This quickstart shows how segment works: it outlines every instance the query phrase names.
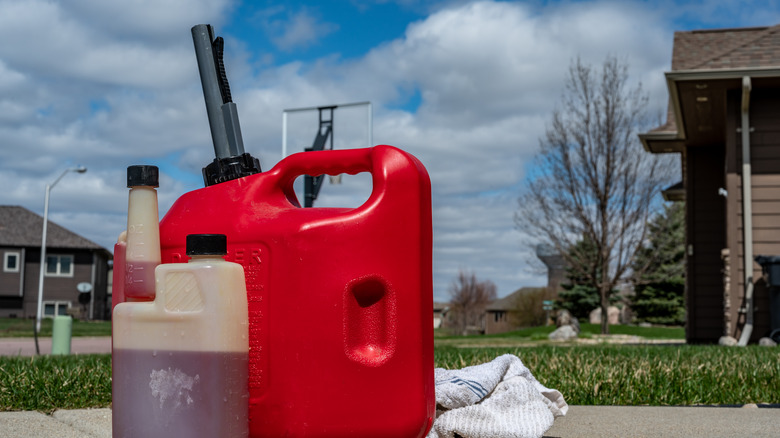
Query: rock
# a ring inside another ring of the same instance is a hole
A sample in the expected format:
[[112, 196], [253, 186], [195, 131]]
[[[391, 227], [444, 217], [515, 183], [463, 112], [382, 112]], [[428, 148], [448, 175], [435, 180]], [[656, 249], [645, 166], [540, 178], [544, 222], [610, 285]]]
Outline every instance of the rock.
[[560, 327], [568, 325], [571, 325], [571, 320], [572, 322], [573, 317], [569, 311], [564, 309], [560, 310], [556, 319], [556, 327]]
[[774, 347], [778, 345], [774, 340], [768, 337], [762, 337], [759, 341], [758, 345], [760, 346], [769, 347]]
[[580, 325], [578, 321], [578, 318], [574, 317], [573, 316], [571, 322], [570, 326], [574, 329], [577, 334], [577, 336], [580, 332]]
[[641, 322], [640, 324], [639, 322], [639, 327], [646, 328], [651, 328], [652, 326], [652, 324], [648, 322]]
[[577, 333], [571, 325], [563, 325], [548, 335], [548, 339], [555, 341], [565, 341], [577, 338]]
[[738, 342], [734, 337], [728, 336], [721, 336], [719, 340], [719, 345], [726, 346], [735, 346], [739, 343]]
[[610, 306], [608, 309], [608, 322], [611, 326], [612, 325], [620, 324], [620, 309], [614, 306]]
[[589, 323], [594, 324], [600, 324], [601, 322], [601, 308], [597, 308], [593, 310], [592, 310], [589, 315]]
[[[611, 325], [615, 325], [620, 323], [620, 310], [614, 306], [610, 306], [608, 309], [608, 323]], [[601, 308], [599, 307], [590, 312], [589, 317], [589, 322], [592, 324], [601, 324]]]
[[742, 408], [753, 409], [757, 409], [758, 407], [758, 405], [754, 403], [743, 404]]

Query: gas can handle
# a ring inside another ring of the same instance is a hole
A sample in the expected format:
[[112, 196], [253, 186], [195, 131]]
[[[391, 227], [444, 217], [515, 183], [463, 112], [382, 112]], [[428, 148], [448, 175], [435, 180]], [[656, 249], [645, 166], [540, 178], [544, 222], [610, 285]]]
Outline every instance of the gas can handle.
[[421, 163], [411, 155], [395, 147], [386, 145], [379, 145], [369, 148], [301, 152], [286, 157], [267, 173], [278, 178], [275, 186], [280, 188], [289, 201], [296, 199], [293, 184], [296, 178], [302, 175], [316, 176], [325, 174], [329, 175], [348, 174], [352, 175], [363, 172], [372, 173], [372, 193], [365, 205], [370, 204], [379, 194], [392, 195], [397, 191], [402, 191], [408, 196], [407, 190], [416, 185], [430, 197], [430, 183], [428, 175]]
[[335, 175], [346, 173], [352, 175], [363, 172], [372, 172], [372, 148], [357, 149], [335, 150], [302, 152], [291, 155], [284, 160], [285, 165], [281, 178], [283, 185], [293, 181], [297, 177], [303, 175], [315, 176], [324, 174]]
[[325, 174], [329, 175], [348, 174], [352, 175], [363, 172], [372, 172], [373, 166], [372, 153], [375, 148], [317, 151], [300, 152], [287, 157], [276, 166], [280, 170], [279, 179], [279, 184], [288, 199], [295, 199], [293, 184], [296, 178], [302, 175], [316, 176]]

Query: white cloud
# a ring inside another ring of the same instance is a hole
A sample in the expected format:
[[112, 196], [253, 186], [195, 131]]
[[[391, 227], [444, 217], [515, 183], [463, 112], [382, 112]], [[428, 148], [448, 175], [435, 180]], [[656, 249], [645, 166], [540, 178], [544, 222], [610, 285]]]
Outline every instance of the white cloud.
[[[112, 29], [90, 27], [76, 19], [60, 3], [33, 1], [29, 2], [0, 2], [0, 38], [11, 43], [0, 45], [0, 55], [6, 63], [16, 69], [24, 69], [44, 78], [56, 78], [60, 80], [85, 81], [97, 85], [101, 84], [155, 88], [169, 87], [182, 77], [188, 69], [191, 59], [190, 53], [185, 52], [183, 43], [188, 41], [186, 33], [179, 39], [155, 41], [152, 45], [111, 33]], [[153, 10], [147, 10], [148, 17], [154, 14]]]
[[303, 7], [296, 11], [291, 11], [284, 7], [280, 6], [266, 9], [258, 13], [255, 18], [264, 30], [266, 34], [278, 48], [284, 51], [291, 51], [298, 48], [304, 48], [316, 43], [320, 38], [338, 30], [339, 26], [334, 23], [320, 21], [315, 12], [309, 8]]

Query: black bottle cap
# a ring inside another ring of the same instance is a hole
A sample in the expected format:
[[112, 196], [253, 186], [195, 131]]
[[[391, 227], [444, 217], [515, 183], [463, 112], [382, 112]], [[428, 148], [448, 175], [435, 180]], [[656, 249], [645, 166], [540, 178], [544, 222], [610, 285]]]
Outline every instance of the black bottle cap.
[[147, 165], [135, 165], [127, 167], [127, 188], [140, 186], [149, 187], [159, 187], [159, 171], [157, 166]]
[[186, 253], [188, 256], [207, 255], [225, 255], [227, 252], [227, 240], [226, 235], [220, 234], [191, 234], [186, 236]]

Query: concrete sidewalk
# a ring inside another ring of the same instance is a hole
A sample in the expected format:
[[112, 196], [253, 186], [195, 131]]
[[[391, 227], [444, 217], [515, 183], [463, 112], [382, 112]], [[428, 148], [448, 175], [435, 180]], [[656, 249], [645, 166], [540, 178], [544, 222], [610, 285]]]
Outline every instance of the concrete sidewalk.
[[607, 406], [571, 406], [566, 416], [556, 419], [554, 425], [544, 436], [551, 438], [626, 438], [652, 438], [656, 437], [675, 438], [701, 437], [714, 438], [739, 438], [744, 437], [773, 438], [780, 437], [780, 408], [759, 408], [754, 405], [746, 405], [751, 407], [659, 407]]
[[[760, 438], [774, 438], [780, 436], [780, 408], [670, 407], [571, 406], [567, 416], [556, 419], [555, 424], [544, 436], [550, 438], [605, 438], [616, 437], [651, 438], [655, 437], [676, 438], [703, 437], [712, 438], [755, 437]], [[51, 415], [34, 412], [0, 412], [0, 438], [111, 438], [111, 409], [87, 409], [83, 410], [60, 410]]]

